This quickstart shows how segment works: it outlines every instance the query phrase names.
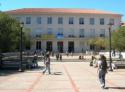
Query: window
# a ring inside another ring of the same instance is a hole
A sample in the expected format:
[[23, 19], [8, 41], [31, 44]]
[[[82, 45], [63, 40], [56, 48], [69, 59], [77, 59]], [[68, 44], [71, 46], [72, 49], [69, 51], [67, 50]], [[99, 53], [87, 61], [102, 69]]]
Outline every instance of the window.
[[90, 37], [95, 37], [95, 29], [90, 29]]
[[52, 33], [52, 28], [48, 28], [47, 30], [47, 34], [51, 35]]
[[70, 28], [69, 33], [69, 37], [75, 37], [74, 34], [74, 29], [72, 28]]
[[52, 24], [52, 17], [48, 17], [47, 20], [47, 24]]
[[75, 18], [71, 17], [69, 19], [69, 24], [74, 24], [73, 21], [73, 19]]
[[42, 34], [42, 29], [40, 28], [36, 28], [38, 29], [35, 29], [33, 34], [36, 35], [34, 36], [40, 38]]
[[101, 18], [100, 21], [100, 25], [104, 25], [104, 18]]
[[42, 23], [41, 20], [42, 18], [41, 17], [37, 17], [37, 21], [36, 19], [37, 23], [37, 24], [41, 24]]
[[110, 20], [109, 24], [110, 22], [113, 26], [114, 24], [114, 19], [110, 19]]
[[90, 18], [90, 25], [94, 25], [95, 23], [95, 22], [94, 18]]
[[105, 37], [105, 29], [101, 29], [100, 32], [100, 37]]
[[26, 24], [31, 24], [31, 17], [26, 17]]
[[79, 37], [84, 37], [84, 29], [80, 29], [79, 32]]
[[58, 34], [63, 35], [63, 28], [58, 28]]
[[79, 24], [84, 24], [84, 18], [79, 18]]
[[63, 18], [62, 17], [58, 17], [58, 24], [63, 24]]

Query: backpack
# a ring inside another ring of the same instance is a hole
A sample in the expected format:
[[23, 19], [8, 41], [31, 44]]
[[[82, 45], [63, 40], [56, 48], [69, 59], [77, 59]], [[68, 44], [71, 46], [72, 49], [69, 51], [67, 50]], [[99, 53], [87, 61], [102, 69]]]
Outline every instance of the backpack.
[[101, 61], [100, 69], [105, 70], [107, 70], [107, 62]]

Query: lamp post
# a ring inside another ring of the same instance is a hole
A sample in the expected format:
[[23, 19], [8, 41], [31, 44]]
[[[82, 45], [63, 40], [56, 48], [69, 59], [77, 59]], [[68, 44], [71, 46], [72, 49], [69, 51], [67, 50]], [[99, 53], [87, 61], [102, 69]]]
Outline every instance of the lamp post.
[[22, 35], [24, 34], [22, 34], [24, 23], [22, 21], [20, 24], [21, 29], [20, 32], [20, 64], [19, 71], [22, 72], [23, 72], [22, 59], [22, 42], [23, 44]]
[[109, 25], [109, 71], [113, 71], [112, 66], [112, 58], [111, 53], [112, 49], [111, 38], [111, 28], [113, 24], [111, 23], [107, 24]]

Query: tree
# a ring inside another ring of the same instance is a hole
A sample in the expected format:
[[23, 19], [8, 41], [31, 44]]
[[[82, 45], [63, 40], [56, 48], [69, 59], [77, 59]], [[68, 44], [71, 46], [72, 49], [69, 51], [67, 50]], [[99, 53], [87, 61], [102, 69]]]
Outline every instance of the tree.
[[107, 44], [106, 39], [101, 37], [96, 37], [98, 38], [89, 39], [88, 42], [91, 46], [92, 45], [95, 51], [98, 51], [102, 48], [106, 48]]
[[98, 50], [99, 48], [99, 50], [102, 49], [104, 50], [106, 48], [107, 44], [106, 39], [101, 37], [98, 37], [96, 40], [95, 44]]
[[19, 45], [20, 35], [20, 30], [21, 30], [19, 22], [15, 20], [15, 19], [4, 13], [0, 13], [0, 51], [3, 52], [16, 51], [14, 50], [19, 49]]
[[25, 47], [24, 48], [28, 50], [30, 50], [31, 43], [30, 39], [31, 41], [31, 29], [29, 28], [24, 28], [23, 33], [23, 42]]
[[118, 30], [112, 33], [112, 48], [116, 49], [116, 50], [120, 51], [120, 52], [125, 50], [125, 26], [121, 27], [119, 27]]

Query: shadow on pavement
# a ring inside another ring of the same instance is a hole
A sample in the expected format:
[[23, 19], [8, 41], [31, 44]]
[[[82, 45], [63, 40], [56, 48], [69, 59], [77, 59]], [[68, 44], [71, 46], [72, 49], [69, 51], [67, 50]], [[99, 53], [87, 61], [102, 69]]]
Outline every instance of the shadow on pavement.
[[0, 76], [8, 76], [14, 74], [16, 74], [21, 73], [17, 70], [11, 70], [3, 69], [1, 70], [0, 71]]
[[118, 89], [125, 90], [125, 87], [106, 87], [109, 89]]
[[54, 72], [53, 75], [62, 75], [62, 72]]
[[[15, 74], [23, 73], [23, 72], [19, 72], [19, 69], [17, 68], [4, 68], [0, 69], [0, 76], [7, 76]], [[33, 68], [24, 70], [24, 72], [28, 71], [37, 71], [42, 70], [46, 67], [42, 66], [38, 66], [37, 68]]]
[[39, 67], [35, 68], [28, 69], [28, 71], [37, 71], [42, 70], [46, 67], [44, 66], [37, 66]]

